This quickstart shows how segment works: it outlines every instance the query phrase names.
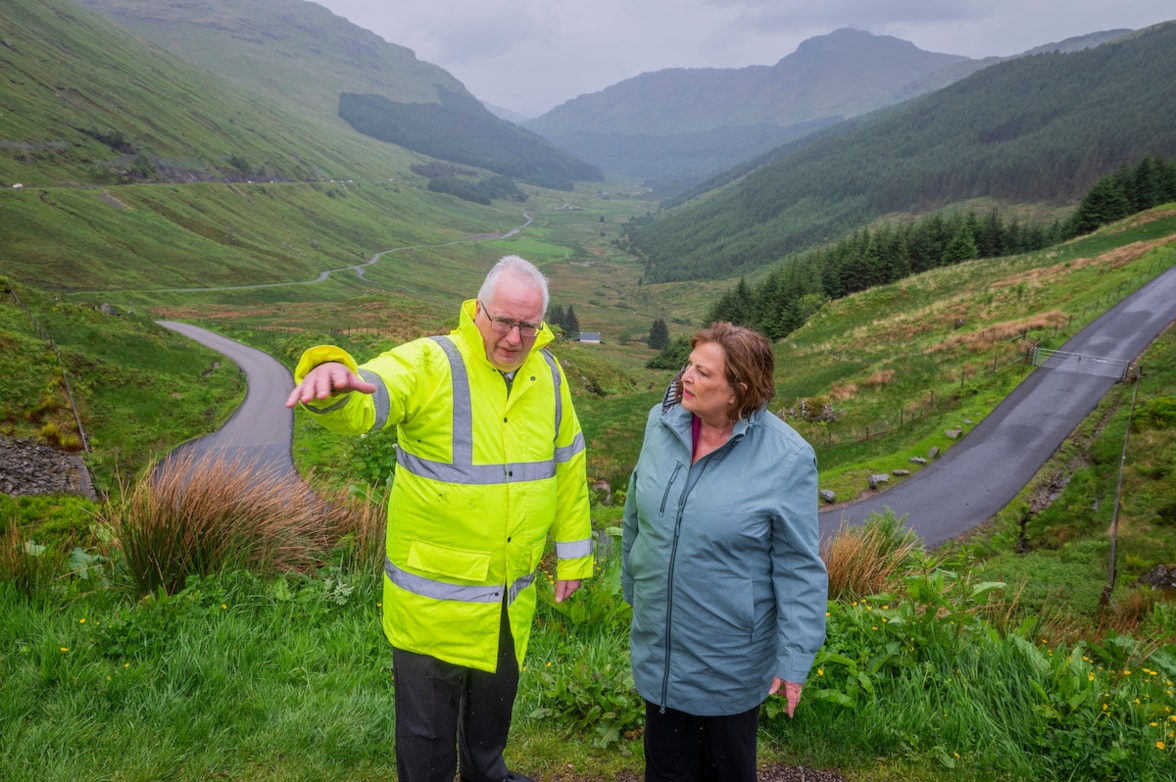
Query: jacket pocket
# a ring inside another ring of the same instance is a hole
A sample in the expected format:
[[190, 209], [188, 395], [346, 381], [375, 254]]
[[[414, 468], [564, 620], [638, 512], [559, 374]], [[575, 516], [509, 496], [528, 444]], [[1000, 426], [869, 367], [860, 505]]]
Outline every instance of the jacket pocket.
[[448, 582], [462, 582], [485, 583], [489, 571], [492, 555], [488, 552], [454, 548], [415, 539], [410, 545], [406, 565], [410, 570], [419, 574], [437, 576]]

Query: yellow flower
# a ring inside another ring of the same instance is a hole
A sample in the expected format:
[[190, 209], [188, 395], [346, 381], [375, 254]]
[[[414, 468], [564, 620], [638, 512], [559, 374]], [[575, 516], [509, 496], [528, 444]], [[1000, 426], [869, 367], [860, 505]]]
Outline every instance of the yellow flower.
[[818, 676], [823, 676], [824, 674], [823, 669], [818, 668], [817, 671]]
[[222, 610], [227, 610], [227, 604], [223, 603], [222, 604]]
[[68, 647], [60, 647], [60, 651], [63, 653], [67, 652], [69, 651]]
[[80, 624], [84, 624], [86, 621], [86, 619], [85, 618], [81, 618], [79, 621]]
[[1157, 741], [1156, 743], [1156, 747], [1161, 750], [1165, 749], [1165, 743], [1162, 741]]
[[1088, 680], [1090, 681], [1094, 681], [1095, 677], [1095, 676], [1092, 672], [1088, 674]]

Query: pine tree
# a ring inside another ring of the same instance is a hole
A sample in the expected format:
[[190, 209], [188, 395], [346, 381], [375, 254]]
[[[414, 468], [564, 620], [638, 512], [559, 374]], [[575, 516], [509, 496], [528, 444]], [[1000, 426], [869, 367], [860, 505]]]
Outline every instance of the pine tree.
[[667, 325], [664, 320], [659, 318], [653, 321], [649, 332], [647, 344], [651, 349], [662, 350], [670, 345], [670, 337]]
[[552, 307], [548, 320], [552, 325], [556, 325], [566, 330], [565, 324], [566, 318], [565, 312], [562, 305], [557, 304]]
[[580, 325], [573, 306], [569, 305], [566, 312], [563, 324], [566, 334], [569, 339], [578, 339], [580, 332]]

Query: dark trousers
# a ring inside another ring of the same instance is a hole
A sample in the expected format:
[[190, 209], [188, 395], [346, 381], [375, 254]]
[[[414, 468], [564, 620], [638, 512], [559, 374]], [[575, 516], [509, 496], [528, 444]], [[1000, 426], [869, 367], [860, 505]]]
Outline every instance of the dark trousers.
[[756, 755], [759, 707], [735, 715], [702, 717], [667, 708], [663, 714], [658, 705], [646, 701], [646, 720], [644, 740], [646, 766], [644, 782], [756, 782]]
[[453, 782], [460, 752], [460, 774], [462, 782], [504, 782], [509, 774], [503, 755], [507, 740], [520, 675], [504, 604], [500, 634], [497, 673], [489, 673], [447, 663], [432, 657], [393, 648], [396, 764], [399, 782]]

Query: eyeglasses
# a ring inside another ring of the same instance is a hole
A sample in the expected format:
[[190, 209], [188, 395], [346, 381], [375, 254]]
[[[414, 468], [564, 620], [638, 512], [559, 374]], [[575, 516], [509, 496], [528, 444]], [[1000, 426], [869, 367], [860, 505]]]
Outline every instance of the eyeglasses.
[[479, 300], [479, 303], [483, 312], [489, 320], [493, 329], [497, 332], [503, 334], [509, 334], [514, 328], [518, 328], [520, 337], [527, 338], [534, 337], [542, 326], [542, 323], [533, 323], [495, 317], [490, 314], [484, 303]]

